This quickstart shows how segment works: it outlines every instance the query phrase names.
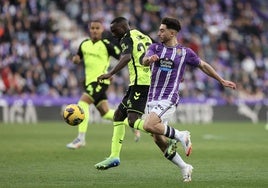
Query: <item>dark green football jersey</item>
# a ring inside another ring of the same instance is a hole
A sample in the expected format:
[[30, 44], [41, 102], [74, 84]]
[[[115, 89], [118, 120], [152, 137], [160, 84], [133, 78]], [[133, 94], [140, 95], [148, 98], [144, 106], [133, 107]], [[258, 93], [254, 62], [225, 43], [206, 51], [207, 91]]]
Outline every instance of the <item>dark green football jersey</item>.
[[[112, 43], [107, 39], [100, 40], [94, 43], [89, 39], [85, 39], [80, 45], [77, 54], [82, 58], [84, 62], [85, 76], [85, 85], [87, 85], [92, 82], [96, 82], [97, 81], [97, 77], [103, 74], [107, 73], [108, 68], [110, 64], [110, 56], [112, 56], [118, 59], [120, 54], [120, 50], [118, 46], [117, 46]], [[110, 80], [108, 79], [103, 82], [109, 84]]]
[[121, 39], [120, 43], [122, 51], [122, 54], [132, 54], [132, 56], [131, 60], [128, 64], [130, 83], [129, 85], [150, 85], [150, 69], [148, 66], [146, 67], [142, 65], [142, 60], [149, 45], [153, 43], [150, 37], [144, 34], [139, 31], [134, 29], [135, 30], [131, 30]]

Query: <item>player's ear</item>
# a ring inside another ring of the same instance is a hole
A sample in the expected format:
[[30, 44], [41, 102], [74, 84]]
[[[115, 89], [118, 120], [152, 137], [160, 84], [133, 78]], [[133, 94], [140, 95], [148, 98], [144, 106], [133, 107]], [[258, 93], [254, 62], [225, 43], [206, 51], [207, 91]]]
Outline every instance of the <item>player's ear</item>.
[[177, 35], [177, 31], [173, 30], [175, 29], [170, 29], [171, 36], [173, 37]]

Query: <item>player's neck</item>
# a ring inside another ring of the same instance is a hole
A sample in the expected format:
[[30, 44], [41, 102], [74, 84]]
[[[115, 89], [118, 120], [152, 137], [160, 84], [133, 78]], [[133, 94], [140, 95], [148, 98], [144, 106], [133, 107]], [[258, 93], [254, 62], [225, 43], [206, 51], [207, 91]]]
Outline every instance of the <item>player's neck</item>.
[[176, 38], [172, 38], [171, 40], [165, 42], [164, 45], [168, 47], [174, 47], [178, 45], [178, 42]]
[[93, 43], [95, 43], [99, 41], [100, 39], [96, 40], [92, 40]]
[[98, 42], [98, 41], [102, 39], [100, 38], [91, 38], [91, 41], [94, 43]]

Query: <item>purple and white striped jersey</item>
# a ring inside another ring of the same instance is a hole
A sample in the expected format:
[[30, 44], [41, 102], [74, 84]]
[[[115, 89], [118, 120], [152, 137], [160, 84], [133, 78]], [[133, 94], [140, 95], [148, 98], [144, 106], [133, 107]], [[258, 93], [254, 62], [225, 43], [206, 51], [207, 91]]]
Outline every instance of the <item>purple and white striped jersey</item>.
[[151, 56], [155, 54], [159, 56], [159, 61], [155, 62], [151, 64], [151, 83], [148, 95], [148, 102], [153, 101], [166, 100], [170, 101], [174, 104], [178, 104], [179, 100], [179, 85], [182, 80], [186, 65], [194, 66], [198, 66], [200, 63], [200, 59], [194, 51], [189, 48], [185, 47], [181, 45], [178, 45], [174, 47], [168, 47], [160, 43], [155, 43], [150, 45], [145, 56]]

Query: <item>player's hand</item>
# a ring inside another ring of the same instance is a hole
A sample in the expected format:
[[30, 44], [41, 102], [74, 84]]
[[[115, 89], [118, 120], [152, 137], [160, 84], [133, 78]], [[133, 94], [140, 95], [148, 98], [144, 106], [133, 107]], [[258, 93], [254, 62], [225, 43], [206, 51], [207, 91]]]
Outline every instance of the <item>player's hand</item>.
[[150, 64], [159, 60], [159, 59], [158, 55], [155, 54], [149, 57], [149, 62]]
[[97, 76], [97, 81], [100, 83], [102, 83], [104, 79], [109, 79], [113, 76], [109, 73], [105, 74], [103, 74], [98, 77]]
[[72, 62], [75, 64], [78, 64], [80, 61], [81, 60], [79, 56], [78, 55], [74, 55], [72, 58]]
[[224, 87], [228, 87], [234, 89], [236, 89], [236, 84], [234, 82], [226, 80], [225, 79], [222, 83], [222, 84]]

